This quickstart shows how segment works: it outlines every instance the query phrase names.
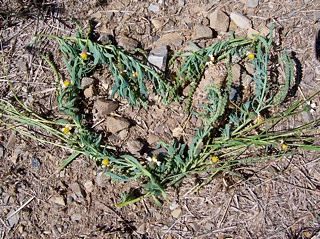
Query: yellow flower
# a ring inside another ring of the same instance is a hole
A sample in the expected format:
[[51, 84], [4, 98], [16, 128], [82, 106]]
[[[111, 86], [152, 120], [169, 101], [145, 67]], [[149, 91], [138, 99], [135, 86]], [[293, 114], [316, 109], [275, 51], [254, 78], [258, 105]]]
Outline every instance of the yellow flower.
[[255, 124], [259, 124], [259, 125], [263, 123], [264, 123], [265, 120], [264, 117], [259, 114], [258, 115], [257, 117], [254, 121]]
[[72, 126], [68, 124], [64, 126], [64, 127], [60, 130], [64, 133], [62, 134], [69, 135], [71, 134]]
[[132, 75], [135, 79], [136, 78], [138, 77], [138, 72], [133, 72]]
[[69, 87], [71, 83], [70, 80], [66, 80], [62, 82], [62, 87], [65, 88]]
[[87, 60], [88, 58], [88, 54], [86, 50], [84, 49], [80, 54], [81, 59], [83, 60]]
[[101, 163], [103, 167], [105, 167], [109, 166], [110, 162], [108, 158], [104, 158]]
[[283, 143], [281, 145], [281, 150], [285, 152], [287, 152], [289, 150], [289, 146], [287, 144]]
[[214, 155], [212, 156], [211, 157], [211, 161], [212, 163], [216, 163], [219, 162], [219, 157]]
[[251, 52], [249, 52], [248, 51], [247, 56], [249, 60], [254, 60], [255, 58], [255, 54]]

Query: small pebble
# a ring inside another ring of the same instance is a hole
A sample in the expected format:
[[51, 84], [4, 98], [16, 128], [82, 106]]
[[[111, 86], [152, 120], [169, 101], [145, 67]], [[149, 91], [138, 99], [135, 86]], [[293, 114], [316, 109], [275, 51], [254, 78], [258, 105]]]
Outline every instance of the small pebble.
[[254, 8], [258, 6], [259, 4], [259, 0], [247, 0], [247, 7], [250, 8]]

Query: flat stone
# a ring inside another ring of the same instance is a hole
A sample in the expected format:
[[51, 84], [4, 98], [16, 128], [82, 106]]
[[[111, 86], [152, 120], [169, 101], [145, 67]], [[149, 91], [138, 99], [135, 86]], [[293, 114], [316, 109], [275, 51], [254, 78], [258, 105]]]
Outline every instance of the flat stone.
[[117, 40], [118, 40], [118, 45], [122, 47], [126, 50], [131, 51], [129, 50], [134, 50], [139, 47], [139, 42], [136, 40], [135, 39], [124, 36], [120, 36]]
[[247, 3], [246, 4], [248, 8], [254, 8], [258, 6], [259, 4], [259, 0], [247, 0]]
[[209, 39], [213, 37], [213, 32], [211, 28], [206, 26], [200, 25], [196, 25], [193, 30], [193, 32], [192, 39], [196, 40], [205, 39]]
[[174, 46], [178, 47], [181, 46], [184, 40], [184, 37], [179, 34], [180, 33], [175, 32], [173, 33], [168, 33], [161, 36], [154, 44], [156, 46], [160, 46], [167, 45]]
[[90, 180], [89, 180], [84, 183], [84, 187], [86, 191], [86, 192], [90, 193], [93, 192], [94, 188], [94, 185], [92, 181]]
[[167, 46], [160, 46], [155, 48], [154, 48], [150, 53], [148, 57], [148, 61], [153, 65], [157, 67], [157, 68], [161, 70], [165, 70], [167, 61], [168, 51]]
[[229, 21], [229, 16], [224, 12], [219, 9], [217, 9], [209, 15], [210, 25], [210, 27], [214, 29], [215, 31], [220, 32], [227, 32], [229, 27], [230, 19]]
[[232, 12], [230, 15], [231, 20], [240, 28], [243, 29], [247, 29], [252, 28], [252, 25], [250, 20], [246, 17], [240, 13], [236, 12]]
[[81, 89], [85, 89], [87, 88], [94, 83], [94, 79], [89, 77], [83, 77], [81, 81]]
[[163, 26], [163, 21], [159, 19], [151, 19], [151, 22], [155, 29], [158, 30]]
[[147, 138], [147, 140], [148, 144], [152, 145], [155, 144], [160, 141], [160, 138], [157, 136], [153, 134], [149, 134]]
[[172, 217], [177, 218], [179, 218], [182, 212], [182, 210], [180, 207], [176, 209], [171, 212]]
[[94, 107], [97, 111], [99, 116], [105, 116], [117, 110], [119, 106], [119, 103], [116, 101], [105, 99], [97, 99], [94, 103]]
[[133, 154], [135, 154], [139, 153], [139, 152], [143, 147], [144, 146], [143, 143], [138, 140], [130, 140], [132, 141], [128, 141], [127, 144], [128, 151]]
[[123, 129], [125, 130], [120, 131], [117, 136], [118, 136], [120, 140], [125, 140], [128, 136], [129, 132], [128, 129]]
[[129, 128], [130, 124], [128, 120], [123, 118], [115, 117], [113, 117], [109, 116], [111, 117], [107, 117], [104, 123], [104, 124], [107, 128], [108, 131], [114, 134], [118, 133], [118, 132], [123, 130]]
[[73, 183], [72, 182], [69, 186], [69, 187], [75, 195], [79, 198], [83, 198], [87, 195], [86, 194], [83, 188], [82, 189], [82, 185], [81, 185], [77, 182]]
[[91, 85], [83, 91], [85, 98], [87, 98], [88, 99], [93, 97], [94, 93], [93, 85]]
[[160, 11], [160, 6], [157, 4], [150, 4], [148, 8], [148, 10], [152, 12], [157, 13]]
[[50, 202], [56, 204], [60, 206], [66, 206], [66, 203], [64, 197], [60, 196], [55, 196], [50, 198]]

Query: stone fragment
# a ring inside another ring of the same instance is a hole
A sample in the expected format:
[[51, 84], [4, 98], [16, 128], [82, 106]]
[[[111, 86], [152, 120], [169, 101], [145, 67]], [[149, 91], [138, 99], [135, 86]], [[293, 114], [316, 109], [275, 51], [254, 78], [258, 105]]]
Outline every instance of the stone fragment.
[[91, 85], [83, 91], [85, 98], [87, 98], [88, 99], [93, 97], [94, 93], [93, 85]]
[[246, 17], [240, 13], [236, 12], [233, 12], [230, 14], [230, 18], [239, 28], [244, 29], [248, 29], [252, 27], [251, 21]]
[[112, 116], [108, 117], [107, 117], [104, 123], [105, 123], [106, 126], [108, 131], [114, 134], [118, 133], [118, 132], [123, 130], [129, 128], [130, 124], [128, 120], [124, 118], [114, 117], [110, 117]]
[[168, 51], [167, 47], [165, 46], [161, 46], [154, 48], [150, 53], [148, 57], [148, 61], [153, 65], [157, 67], [157, 68], [161, 70], [165, 70], [167, 61]]
[[81, 81], [81, 89], [85, 89], [87, 88], [94, 83], [94, 79], [89, 77], [83, 77]]
[[155, 13], [159, 13], [160, 9], [160, 6], [157, 4], [150, 4], [148, 8], [148, 10]]
[[94, 103], [94, 107], [97, 111], [99, 116], [105, 116], [117, 110], [119, 106], [119, 104], [118, 102], [106, 99], [97, 99]]
[[259, 0], [247, 0], [247, 4], [246, 4], [248, 8], [254, 8], [258, 6], [259, 4]]
[[139, 153], [139, 152], [143, 147], [143, 143], [138, 140], [130, 140], [132, 141], [128, 141], [127, 144], [128, 151], [133, 154], [135, 154]]
[[71, 183], [70, 186], [69, 186], [73, 193], [79, 198], [83, 198], [87, 195], [86, 194], [84, 190], [81, 185], [77, 182], [73, 183]]
[[89, 180], [84, 183], [84, 187], [86, 191], [86, 192], [91, 193], [94, 189], [94, 185], [92, 181], [90, 180]]
[[229, 27], [230, 19], [229, 21], [229, 16], [224, 12], [219, 9], [217, 9], [209, 15], [210, 25], [210, 27], [214, 29], [215, 31], [220, 32], [227, 32]]
[[179, 218], [182, 212], [182, 210], [179, 206], [179, 208], [177, 208], [171, 212], [172, 217], [177, 218]]
[[179, 34], [180, 33], [175, 32], [173, 33], [168, 33], [161, 36], [154, 44], [155, 46], [172, 45], [177, 47], [181, 46], [184, 40], [184, 37]]
[[213, 33], [212, 29], [206, 26], [200, 25], [196, 25], [193, 30], [193, 32], [192, 39], [196, 40], [205, 39], [209, 39], [213, 37]]
[[66, 203], [64, 197], [60, 196], [55, 196], [50, 198], [50, 202], [56, 204], [60, 206], [66, 206]]
[[124, 36], [120, 36], [118, 39], [118, 45], [122, 47], [126, 50], [129, 51], [134, 50], [139, 47], [139, 42], [137, 40]]

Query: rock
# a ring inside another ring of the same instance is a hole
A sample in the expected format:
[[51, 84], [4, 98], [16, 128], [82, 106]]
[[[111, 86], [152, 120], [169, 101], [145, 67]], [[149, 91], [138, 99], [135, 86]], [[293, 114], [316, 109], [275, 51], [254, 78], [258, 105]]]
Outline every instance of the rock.
[[133, 154], [135, 154], [139, 153], [139, 152], [143, 147], [144, 146], [143, 143], [138, 140], [130, 140], [132, 141], [128, 141], [127, 144], [128, 151]]
[[4, 155], [5, 150], [3, 146], [3, 145], [0, 144], [0, 159], [2, 159]]
[[215, 31], [220, 32], [227, 32], [229, 27], [230, 19], [229, 21], [229, 16], [225, 13], [219, 9], [217, 9], [209, 15], [210, 25], [210, 27], [214, 29]]
[[167, 61], [168, 51], [167, 46], [161, 46], [153, 49], [150, 53], [148, 57], [148, 61], [153, 65], [157, 67], [157, 68], [161, 70], [165, 70]]
[[93, 85], [90, 85], [89, 87], [85, 89], [83, 93], [84, 93], [85, 98], [88, 98], [86, 99], [91, 98], [92, 98], [94, 94], [94, 92]]
[[148, 144], [152, 145], [155, 144], [160, 141], [160, 138], [157, 136], [153, 134], [149, 134], [147, 138], [147, 140]]
[[179, 0], [178, 2], [178, 6], [181, 7], [183, 7], [186, 3], [186, 1], [184, 0]]
[[241, 71], [241, 66], [238, 64], [234, 64], [231, 69], [232, 73], [233, 82], [240, 83]]
[[60, 206], [66, 206], [66, 203], [64, 197], [60, 196], [55, 196], [50, 198], [50, 202], [56, 204]]
[[81, 214], [79, 214], [75, 213], [77, 214], [72, 214], [70, 217], [71, 221], [80, 221], [82, 217]]
[[128, 136], [129, 132], [126, 128], [125, 130], [123, 130], [118, 133], [118, 138], [119, 136], [120, 140], [125, 140]]
[[247, 36], [249, 39], [253, 39], [253, 38], [257, 36], [255, 35], [259, 35], [259, 32], [256, 30], [252, 28], [249, 28], [247, 32]]
[[193, 32], [192, 39], [196, 40], [205, 39], [209, 39], [213, 37], [213, 31], [209, 27], [201, 25], [196, 25], [193, 30]]
[[246, 4], [248, 8], [254, 8], [258, 6], [259, 4], [259, 0], [247, 0], [247, 4]]
[[159, 13], [160, 9], [159, 5], [155, 4], [150, 4], [148, 8], [148, 10], [155, 13]]
[[188, 52], [195, 52], [200, 50], [201, 48], [197, 45], [194, 43], [190, 41], [190, 43], [189, 41], [183, 49], [183, 51]]
[[139, 42], [137, 40], [124, 36], [120, 36], [118, 39], [118, 45], [124, 48], [125, 50], [130, 51], [134, 50], [139, 47]]
[[179, 218], [182, 212], [182, 210], [179, 206], [179, 208], [177, 208], [171, 212], [172, 217], [177, 218]]
[[248, 18], [241, 14], [237, 12], [232, 12], [230, 15], [231, 20], [240, 28], [243, 29], [248, 29], [252, 27], [251, 21]]
[[155, 46], [172, 45], [177, 47], [181, 46], [185, 38], [178, 33], [174, 32], [175, 33], [169, 33], [161, 36], [154, 44]]
[[163, 26], [163, 22], [161, 20], [157, 19], [151, 19], [151, 22], [155, 29], [158, 30]]
[[70, 184], [69, 187], [76, 196], [76, 197], [80, 198], [84, 198], [86, 196], [86, 192], [85, 191], [82, 187], [82, 185], [81, 185], [77, 182]]
[[90, 180], [89, 180], [84, 183], [84, 187], [86, 191], [86, 192], [90, 193], [93, 192], [94, 188], [94, 185], [92, 181]]
[[39, 159], [35, 157], [32, 157], [31, 160], [31, 166], [34, 168], [39, 169], [41, 165], [41, 163]]
[[81, 89], [85, 89], [87, 88], [94, 83], [94, 79], [89, 77], [83, 77], [81, 81]]
[[127, 119], [123, 118], [115, 117], [110, 117], [112, 116], [108, 117], [107, 117], [104, 123], [105, 123], [106, 126], [108, 131], [114, 134], [118, 133], [118, 132], [123, 130], [129, 128], [130, 124]]
[[245, 68], [248, 73], [248, 74], [253, 75], [255, 70], [254, 69], [254, 65], [252, 63], [246, 62], [245, 64]]
[[117, 110], [119, 106], [119, 103], [116, 101], [114, 101], [106, 99], [97, 99], [94, 103], [94, 107], [97, 111], [99, 116], [105, 116]]
[[106, 175], [105, 176], [104, 172], [99, 172], [96, 177], [96, 185], [99, 187], [104, 187], [106, 186], [108, 181]]
[[16, 214], [13, 213], [16, 211], [12, 210], [8, 213], [7, 217], [7, 221], [10, 228], [11, 228], [18, 224], [20, 218], [18, 213], [14, 213]]

